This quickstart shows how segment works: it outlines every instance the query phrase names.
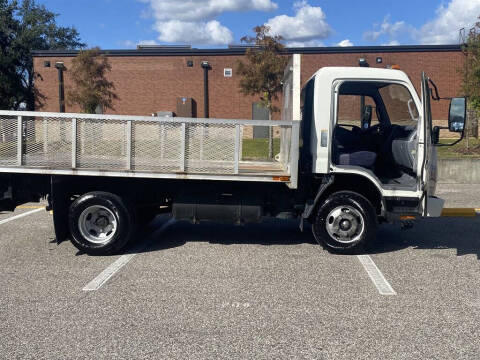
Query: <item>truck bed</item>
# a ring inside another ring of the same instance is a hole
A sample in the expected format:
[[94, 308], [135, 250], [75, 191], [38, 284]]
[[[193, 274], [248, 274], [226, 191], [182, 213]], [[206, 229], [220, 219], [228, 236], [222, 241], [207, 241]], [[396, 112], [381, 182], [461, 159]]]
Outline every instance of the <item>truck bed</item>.
[[[231, 119], [168, 118], [131, 116], [0, 111], [0, 172], [16, 173], [132, 177], [196, 179], [285, 182], [296, 187], [296, 164], [298, 160], [298, 148], [299, 126], [296, 121], [235, 120]], [[273, 127], [276, 148], [275, 159], [267, 160], [267, 140], [261, 142], [263, 152], [256, 148], [252, 155], [248, 152], [254, 140], [248, 137], [253, 126]]]

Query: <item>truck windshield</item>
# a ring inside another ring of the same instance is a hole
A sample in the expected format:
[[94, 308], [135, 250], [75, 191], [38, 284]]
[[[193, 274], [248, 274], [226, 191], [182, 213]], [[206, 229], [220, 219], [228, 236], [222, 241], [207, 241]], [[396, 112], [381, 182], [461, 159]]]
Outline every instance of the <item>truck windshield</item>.
[[381, 96], [391, 123], [394, 124], [406, 126], [416, 126], [419, 118], [419, 113], [415, 103], [409, 90], [405, 86], [397, 84], [390, 84], [379, 89], [379, 92]]

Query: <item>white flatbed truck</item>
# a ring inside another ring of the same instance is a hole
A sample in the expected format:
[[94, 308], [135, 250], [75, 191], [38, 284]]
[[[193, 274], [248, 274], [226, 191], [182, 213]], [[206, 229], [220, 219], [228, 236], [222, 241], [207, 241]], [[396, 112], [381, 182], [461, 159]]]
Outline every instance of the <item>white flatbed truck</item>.
[[[138, 225], [161, 213], [169, 213], [175, 218], [193, 222], [218, 221], [240, 224], [261, 221], [263, 217], [294, 218], [311, 223], [314, 237], [329, 250], [343, 253], [361, 251], [375, 236], [377, 223], [440, 216], [444, 201], [435, 197], [436, 175], [436, 150], [439, 128], [432, 129], [429, 78], [424, 74], [420, 98], [406, 74], [400, 70], [351, 67], [327, 67], [319, 70], [300, 88], [300, 55], [294, 54], [285, 72], [282, 121], [180, 118], [0, 111], [0, 211], [12, 211], [21, 204], [47, 198], [49, 210], [53, 210], [53, 221], [58, 242], [69, 238], [77, 248], [89, 254], [102, 254], [120, 251], [132, 238]], [[275, 159], [249, 159], [244, 152], [244, 130], [252, 126], [272, 127], [280, 145]], [[453, 98], [450, 106], [449, 131], [463, 132], [465, 117], [465, 98]], [[352, 97], [362, 98], [358, 123], [342, 123], [342, 113], [352, 111]]]

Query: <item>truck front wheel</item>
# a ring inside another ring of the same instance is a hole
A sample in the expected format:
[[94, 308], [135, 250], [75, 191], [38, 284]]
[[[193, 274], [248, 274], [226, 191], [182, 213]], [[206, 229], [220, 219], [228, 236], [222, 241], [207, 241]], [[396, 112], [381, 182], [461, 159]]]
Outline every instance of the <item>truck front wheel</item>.
[[375, 238], [377, 223], [375, 210], [369, 201], [361, 195], [354, 192], [346, 191], [341, 191], [332, 194], [327, 199], [318, 209], [314, 219], [312, 228], [315, 239], [329, 250], [340, 253], [356, 253], [360, 252]]
[[119, 196], [105, 192], [91, 192], [81, 196], [74, 201], [70, 207], [69, 214], [69, 224], [73, 245], [83, 252], [92, 255], [103, 255], [121, 250], [128, 242], [133, 232], [134, 226], [132, 213], [124, 202]]

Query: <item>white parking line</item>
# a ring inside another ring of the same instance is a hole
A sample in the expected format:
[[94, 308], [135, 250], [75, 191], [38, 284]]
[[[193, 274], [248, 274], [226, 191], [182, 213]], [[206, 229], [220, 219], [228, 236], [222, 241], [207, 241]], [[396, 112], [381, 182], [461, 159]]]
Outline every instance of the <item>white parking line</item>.
[[41, 211], [46, 209], [43, 206], [42, 208], [38, 208], [34, 210], [30, 211], [14, 216], [8, 218], [1, 221], [0, 220], [0, 225], [2, 225], [11, 221], [16, 220]]
[[117, 272], [131, 260], [136, 254], [130, 254], [128, 255], [124, 255], [122, 256], [103, 271], [94, 279], [83, 288], [83, 291], [93, 291], [97, 290], [104, 284]]
[[373, 261], [369, 255], [357, 255], [357, 257], [369, 276], [372, 281], [381, 295], [391, 296], [397, 294]]
[[86, 285], [83, 289], [83, 291], [94, 291], [98, 290], [114, 275], [120, 270], [135, 256], [142, 250], [149, 246], [152, 240], [154, 239], [169, 226], [174, 223], [174, 219], [170, 219], [151, 235], [150, 239], [146, 240], [143, 245], [138, 251], [132, 254], [123, 255], [103, 271], [94, 279]]

